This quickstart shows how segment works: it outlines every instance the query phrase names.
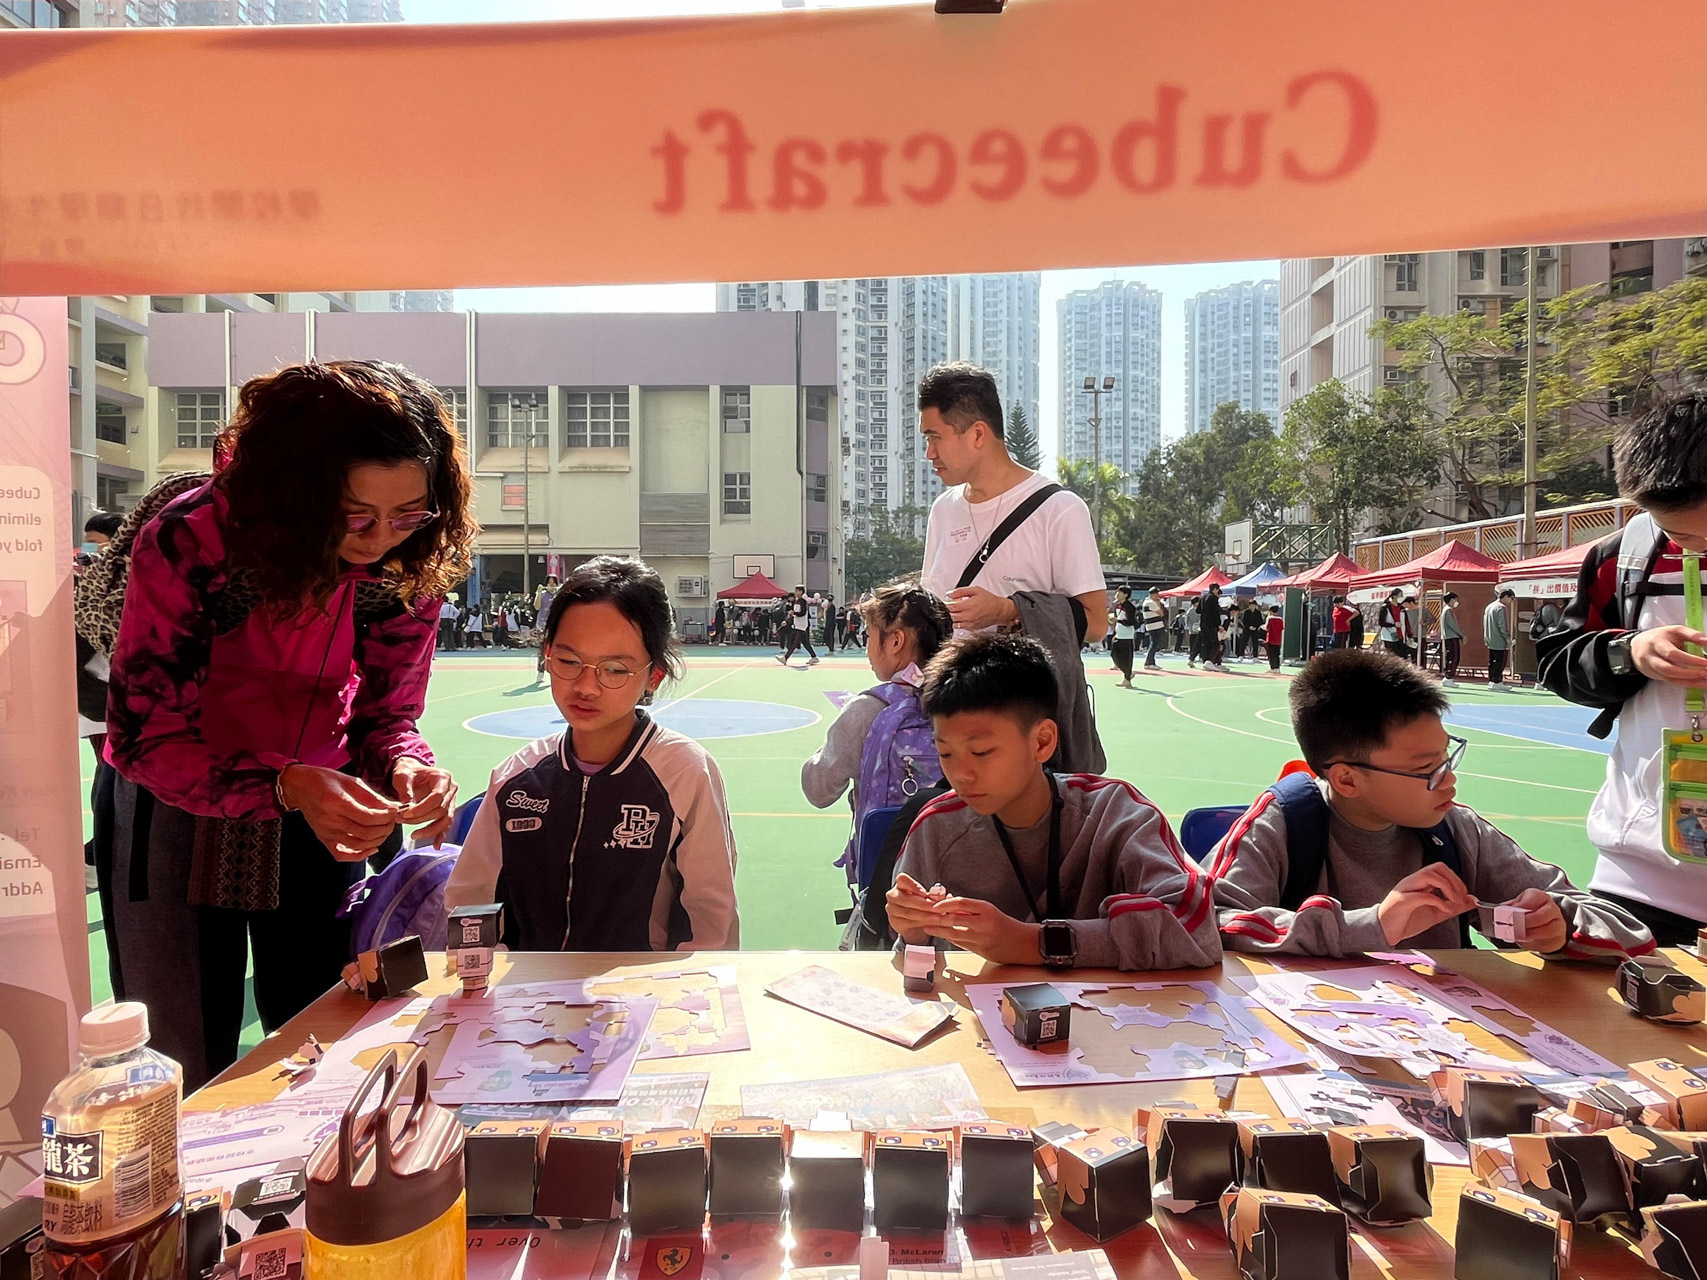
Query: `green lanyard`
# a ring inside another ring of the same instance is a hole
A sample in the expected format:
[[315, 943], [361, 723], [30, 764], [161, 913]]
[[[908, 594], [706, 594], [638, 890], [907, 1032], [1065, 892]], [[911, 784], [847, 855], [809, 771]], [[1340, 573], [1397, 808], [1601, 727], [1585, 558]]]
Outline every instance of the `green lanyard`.
[[[1686, 610], [1686, 624], [1693, 631], [1701, 631], [1703, 623], [1703, 608], [1700, 553], [1686, 553], [1682, 556]], [[1700, 716], [1707, 712], [1707, 696], [1702, 689], [1691, 685], [1686, 691], [1686, 710], [1693, 716], [1691, 726], [1698, 740], [1701, 734]], [[1702, 653], [1701, 645], [1689, 644], [1686, 649], [1698, 656]]]

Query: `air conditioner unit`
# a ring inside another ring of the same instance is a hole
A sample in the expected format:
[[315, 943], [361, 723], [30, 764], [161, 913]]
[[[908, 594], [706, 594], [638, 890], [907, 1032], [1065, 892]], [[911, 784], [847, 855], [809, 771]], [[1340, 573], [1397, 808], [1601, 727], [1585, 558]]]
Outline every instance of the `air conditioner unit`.
[[1391, 383], [1398, 383], [1403, 381], [1402, 374], [1402, 370], [1396, 367], [1386, 367], [1384, 370], [1384, 382]]
[[1387, 308], [1385, 311], [1385, 318], [1389, 321], [1401, 321], [1403, 318], [1403, 314], [1399, 308]]
[[1486, 309], [1484, 301], [1476, 298], [1459, 298], [1458, 303], [1459, 311], [1485, 313]]
[[1557, 246], [1543, 246], [1539, 247], [1537, 256], [1539, 261], [1546, 262], [1557, 260]]
[[676, 593], [679, 598], [702, 598], [707, 595], [706, 578], [702, 577], [679, 577], [676, 584]]

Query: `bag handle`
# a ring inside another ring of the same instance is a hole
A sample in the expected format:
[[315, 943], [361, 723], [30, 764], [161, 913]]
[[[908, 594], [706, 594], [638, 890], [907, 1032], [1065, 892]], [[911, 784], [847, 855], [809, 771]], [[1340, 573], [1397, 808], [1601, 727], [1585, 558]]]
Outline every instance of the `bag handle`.
[[357, 1167], [358, 1149], [364, 1159], [369, 1146], [359, 1144], [366, 1137], [376, 1142], [376, 1118], [384, 1113], [383, 1104], [372, 1113], [362, 1116], [361, 1107], [375, 1087], [382, 1083], [387, 1094], [393, 1090], [398, 1072], [397, 1049], [387, 1048], [385, 1055], [370, 1071], [346, 1107], [340, 1119], [338, 1136], [340, 1167], [344, 1178], [353, 1183]]
[[[387, 1178], [396, 1177], [394, 1163], [398, 1146], [417, 1128], [427, 1100], [429, 1084], [425, 1051], [417, 1045], [401, 1068], [394, 1083], [376, 1112], [376, 1183], [382, 1174]], [[414, 1091], [401, 1127], [392, 1126], [391, 1121], [404, 1091], [412, 1087]]]

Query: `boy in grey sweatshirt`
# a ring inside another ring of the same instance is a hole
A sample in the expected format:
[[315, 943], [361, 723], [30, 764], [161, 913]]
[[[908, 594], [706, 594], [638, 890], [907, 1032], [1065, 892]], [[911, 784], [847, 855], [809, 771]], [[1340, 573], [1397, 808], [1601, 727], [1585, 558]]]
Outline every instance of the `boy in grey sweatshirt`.
[[[1226, 948], [1250, 952], [1339, 956], [1396, 946], [1450, 948], [1462, 945], [1459, 917], [1483, 904], [1508, 904], [1524, 910], [1525, 948], [1550, 957], [1614, 962], [1651, 952], [1655, 945], [1648, 931], [1625, 910], [1574, 887], [1559, 867], [1533, 859], [1472, 809], [1455, 803], [1455, 770], [1468, 744], [1447, 734], [1440, 718], [1449, 706], [1434, 681], [1411, 664], [1386, 653], [1345, 650], [1319, 655], [1293, 683], [1290, 694], [1294, 731], [1328, 809], [1326, 854], [1314, 892], [1291, 909], [1281, 905], [1290, 867], [1287, 825], [1278, 796], [1266, 790], [1223, 838], [1211, 858], [1219, 930]], [[1436, 844], [1425, 836], [1444, 823], [1458, 852], [1460, 875], [1424, 852]]]
[[1214, 965], [1222, 958], [1208, 878], [1182, 851], [1162, 813], [1126, 782], [1090, 774], [1053, 774], [1043, 767], [1057, 749], [1057, 675], [1048, 653], [1033, 639], [998, 633], [978, 633], [948, 642], [926, 668], [919, 701], [932, 723], [944, 775], [954, 789], [923, 807], [906, 839], [887, 901], [889, 923], [906, 943], [945, 942], [1001, 963], [1074, 968], [1163, 969]]

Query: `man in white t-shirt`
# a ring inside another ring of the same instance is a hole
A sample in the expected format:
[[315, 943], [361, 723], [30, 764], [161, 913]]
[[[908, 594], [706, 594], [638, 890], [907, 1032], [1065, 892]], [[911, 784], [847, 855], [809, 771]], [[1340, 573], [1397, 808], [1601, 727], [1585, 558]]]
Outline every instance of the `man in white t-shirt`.
[[1107, 594], [1088, 508], [1081, 498], [1067, 490], [1052, 495], [996, 548], [967, 588], [957, 587], [964, 570], [1010, 513], [1049, 480], [1014, 461], [1007, 452], [1000, 396], [992, 374], [966, 362], [935, 365], [920, 383], [918, 398], [926, 455], [946, 489], [934, 502], [928, 519], [922, 585], [947, 600], [958, 634], [1017, 624], [1020, 612], [1011, 597], [1019, 592], [1039, 592], [1077, 599], [1084, 612], [1084, 641], [1095, 644], [1107, 632]]

